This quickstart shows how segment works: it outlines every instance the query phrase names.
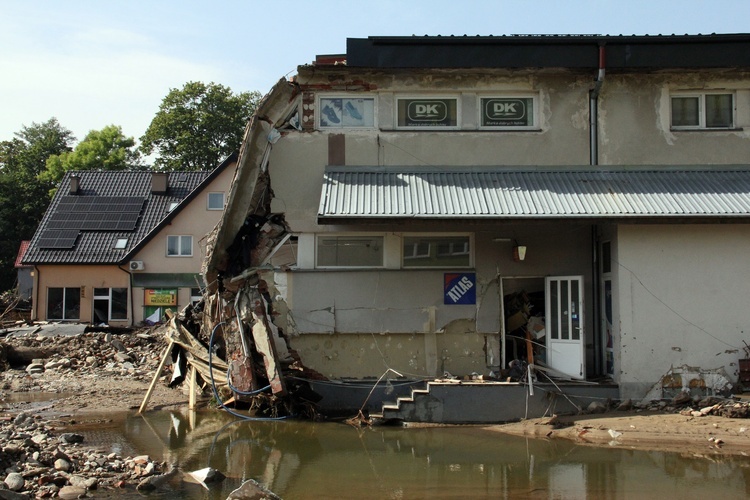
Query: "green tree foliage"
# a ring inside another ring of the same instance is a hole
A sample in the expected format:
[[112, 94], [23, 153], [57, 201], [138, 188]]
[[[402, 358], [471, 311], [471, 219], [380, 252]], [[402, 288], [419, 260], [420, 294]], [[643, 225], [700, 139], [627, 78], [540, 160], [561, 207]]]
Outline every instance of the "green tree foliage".
[[215, 168], [224, 158], [240, 148], [246, 124], [254, 111], [261, 96], [258, 92], [243, 92], [235, 95], [229, 88], [213, 83], [189, 82], [181, 89], [172, 89], [163, 100], [157, 113], [141, 140], [141, 150], [146, 156], [156, 152], [155, 168], [163, 170], [202, 170]]
[[14, 263], [21, 241], [32, 237], [50, 201], [49, 192], [52, 185], [40, 179], [40, 175], [45, 171], [47, 158], [71, 150], [70, 144], [75, 140], [71, 131], [61, 126], [56, 119], [52, 118], [46, 122], [23, 127], [13, 140], [0, 142], [0, 235], [0, 290], [9, 290], [14, 286], [16, 277]]
[[137, 169], [142, 167], [140, 154], [135, 147], [135, 138], [124, 136], [120, 126], [110, 125], [100, 130], [92, 130], [87, 135], [72, 151], [67, 151], [49, 157], [46, 162], [46, 170], [39, 175], [41, 181], [57, 185], [67, 171], [74, 170], [122, 170]]

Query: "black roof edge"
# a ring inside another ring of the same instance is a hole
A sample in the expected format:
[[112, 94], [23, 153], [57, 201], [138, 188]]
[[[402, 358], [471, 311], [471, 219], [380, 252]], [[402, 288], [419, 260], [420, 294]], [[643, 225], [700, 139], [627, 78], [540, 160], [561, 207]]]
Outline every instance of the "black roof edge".
[[607, 69], [631, 71], [676, 68], [750, 68], [750, 33], [688, 35], [523, 35], [489, 36], [431, 36], [347, 38], [347, 66], [354, 68], [392, 69], [443, 68], [553, 68], [586, 69], [597, 68], [600, 60], [600, 47], [604, 47]]
[[175, 208], [171, 211], [143, 238], [135, 245], [118, 261], [118, 265], [124, 263], [129, 260], [149, 242], [164, 227], [169, 224], [174, 217], [186, 206], [205, 189], [205, 187], [231, 164], [237, 161], [239, 153], [238, 151], [234, 151], [220, 164], [213, 170], [209, 174], [199, 185], [184, 198], [179, 203]]

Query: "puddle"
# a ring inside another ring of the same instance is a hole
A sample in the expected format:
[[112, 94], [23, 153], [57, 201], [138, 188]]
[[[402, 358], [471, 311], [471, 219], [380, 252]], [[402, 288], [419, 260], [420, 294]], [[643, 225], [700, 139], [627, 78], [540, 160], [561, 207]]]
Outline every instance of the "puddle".
[[53, 401], [66, 398], [73, 395], [73, 393], [67, 392], [24, 392], [22, 393], [10, 393], [6, 394], [0, 393], [0, 410], [10, 410], [21, 404], [31, 404], [31, 410], [40, 408]]
[[[147, 454], [155, 459], [177, 464], [183, 472], [211, 466], [228, 476], [226, 480], [207, 489], [177, 480], [151, 498], [200, 498], [223, 499], [246, 479], [255, 479], [285, 499], [324, 498], [404, 499], [417, 498], [701, 498], [706, 497], [747, 498], [750, 492], [746, 457], [714, 456], [707, 458], [668, 453], [582, 446], [566, 441], [529, 439], [498, 434], [477, 427], [411, 428], [382, 427], [359, 429], [343, 424], [293, 421], [239, 421], [219, 411], [154, 411], [142, 416], [132, 413], [124, 413], [97, 421], [96, 416], [72, 426], [86, 437], [85, 445], [124, 454]], [[109, 495], [103, 491], [95, 496]]]

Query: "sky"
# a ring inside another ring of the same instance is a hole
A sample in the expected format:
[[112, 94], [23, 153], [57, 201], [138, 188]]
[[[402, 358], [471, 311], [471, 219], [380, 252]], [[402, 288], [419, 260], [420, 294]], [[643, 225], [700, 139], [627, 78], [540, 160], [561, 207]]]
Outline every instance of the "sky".
[[317, 54], [344, 54], [347, 39], [374, 36], [556, 34], [677, 34], [742, 33], [750, 31], [750, 0], [534, 0], [369, 0], [245, 1], [141, 0], [0, 0], [0, 141], [10, 140], [25, 126], [55, 118], [80, 141], [89, 132], [112, 124], [121, 126], [126, 137], [141, 138], [170, 89], [181, 88], [189, 81], [214, 82], [238, 91], [258, 91], [264, 94], [281, 78], [293, 76], [298, 65], [312, 63]]

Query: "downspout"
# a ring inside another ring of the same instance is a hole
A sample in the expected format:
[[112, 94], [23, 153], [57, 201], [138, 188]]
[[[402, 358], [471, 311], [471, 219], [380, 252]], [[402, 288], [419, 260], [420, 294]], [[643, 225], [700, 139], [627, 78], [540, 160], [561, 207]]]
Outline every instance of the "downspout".
[[602, 42], [599, 46], [598, 71], [594, 86], [589, 92], [590, 118], [589, 122], [590, 134], [590, 165], [594, 166], [598, 164], [598, 99], [605, 76], [605, 46]]
[[[602, 363], [600, 311], [600, 287], [599, 242], [597, 226], [593, 225], [591, 229], [592, 275], [592, 309], [593, 333], [592, 340], [594, 367], [594, 375], [602, 375]], [[590, 132], [590, 166], [598, 166], [598, 100], [605, 76], [606, 53], [604, 44], [600, 43], [598, 49], [598, 71], [594, 86], [589, 92], [590, 118], [589, 128]]]
[[[124, 269], [118, 265], [118, 269], [119, 268], [129, 276], [129, 286], [130, 310], [129, 314], [130, 320], [130, 326], [135, 326], [134, 316], [133, 283], [133, 278], [132, 280], [133, 274], [128, 270]], [[92, 303], [92, 312], [93, 310], [93, 302]], [[93, 300], [93, 295], [91, 299]]]
[[39, 268], [34, 264], [34, 276], [35, 286], [33, 286], [34, 293], [34, 297], [32, 307], [32, 316], [30, 319], [33, 321], [38, 321], [39, 319], [38, 306], [39, 308], [39, 295], [40, 275]]

